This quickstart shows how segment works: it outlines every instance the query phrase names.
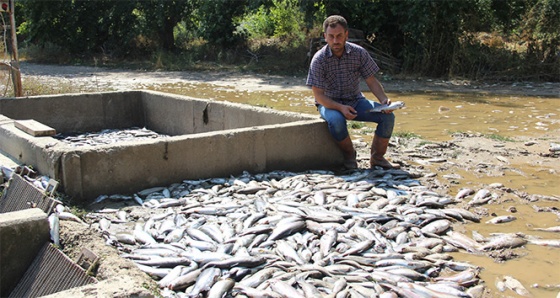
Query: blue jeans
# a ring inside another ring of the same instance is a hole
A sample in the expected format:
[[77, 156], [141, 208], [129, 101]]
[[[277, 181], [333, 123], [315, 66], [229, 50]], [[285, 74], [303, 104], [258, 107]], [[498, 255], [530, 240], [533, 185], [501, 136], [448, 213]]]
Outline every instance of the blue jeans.
[[[374, 122], [378, 124], [375, 133], [378, 136], [384, 138], [390, 138], [392, 134], [395, 122], [395, 117], [394, 113], [366, 112], [368, 110], [380, 104], [362, 97], [358, 102], [355, 108], [357, 115], [352, 121]], [[347, 119], [339, 111], [326, 108], [322, 105], [318, 105], [318, 110], [322, 118], [325, 119], [328, 124], [328, 129], [337, 142], [344, 140], [349, 135], [347, 127]]]

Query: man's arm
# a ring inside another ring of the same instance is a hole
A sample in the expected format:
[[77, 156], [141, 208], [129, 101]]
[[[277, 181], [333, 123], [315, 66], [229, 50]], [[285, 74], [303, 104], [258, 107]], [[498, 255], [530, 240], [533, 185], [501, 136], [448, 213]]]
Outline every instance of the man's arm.
[[326, 96], [323, 89], [313, 86], [312, 85], [312, 89], [316, 102], [329, 109], [338, 110], [343, 114], [346, 119], [351, 120], [355, 118], [357, 114], [356, 110], [353, 107], [339, 103], [333, 100]]
[[376, 79], [376, 77], [372, 75], [365, 80], [366, 83], [371, 92], [377, 97], [378, 101], [382, 104], [390, 104], [391, 102], [387, 95], [386, 95], [383, 87], [380, 82]]

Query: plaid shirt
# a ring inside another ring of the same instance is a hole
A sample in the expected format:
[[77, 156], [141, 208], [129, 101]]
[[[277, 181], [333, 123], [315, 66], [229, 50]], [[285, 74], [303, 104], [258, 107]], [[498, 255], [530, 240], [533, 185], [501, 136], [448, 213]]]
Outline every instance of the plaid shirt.
[[360, 77], [365, 79], [373, 75], [379, 71], [379, 68], [367, 51], [360, 46], [346, 41], [345, 47], [345, 51], [340, 59], [332, 54], [330, 47], [326, 45], [315, 54], [311, 62], [306, 83], [309, 86], [313, 86], [325, 90], [325, 95], [337, 102], [355, 107], [359, 99], [364, 97], [360, 89]]

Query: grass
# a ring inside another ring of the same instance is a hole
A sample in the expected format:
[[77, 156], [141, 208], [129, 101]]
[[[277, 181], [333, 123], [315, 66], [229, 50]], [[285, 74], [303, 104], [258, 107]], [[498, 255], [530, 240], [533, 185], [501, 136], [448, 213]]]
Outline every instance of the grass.
[[351, 129], [361, 129], [365, 127], [366, 125], [366, 123], [357, 121], [349, 121], [348, 123], [348, 127]]
[[393, 133], [393, 137], [399, 137], [405, 139], [421, 138], [421, 136], [417, 134], [412, 132], [403, 131], [401, 132], [397, 132]]
[[57, 82], [53, 84], [47, 84], [43, 83], [36, 79], [28, 78], [22, 81], [23, 91], [23, 96], [46, 95], [58, 94], [73, 93], [81, 92], [76, 86], [68, 82]]
[[515, 140], [509, 137], [503, 136], [496, 134], [487, 134], [483, 137], [497, 141], [506, 142], [514, 142]]

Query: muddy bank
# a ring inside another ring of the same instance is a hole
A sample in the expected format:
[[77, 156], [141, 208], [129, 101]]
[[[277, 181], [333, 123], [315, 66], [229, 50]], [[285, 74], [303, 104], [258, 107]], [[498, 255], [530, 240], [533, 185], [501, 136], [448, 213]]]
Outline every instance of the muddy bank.
[[[255, 91], [283, 91], [308, 89], [305, 85], [305, 76], [285, 76], [243, 73], [234, 71], [204, 71], [200, 72], [188, 71], [147, 71], [114, 69], [98, 67], [46, 65], [21, 62], [22, 79], [35, 79], [46, 82], [67, 82], [84, 91], [96, 91], [141, 89], [156, 85], [179, 83], [206, 83], [221, 87], [231, 87], [238, 91], [250, 90]], [[485, 94], [513, 94], [529, 96], [543, 96], [560, 97], [560, 83], [546, 82], [478, 82], [458, 79], [446, 80], [409, 77], [394, 77], [381, 75], [380, 79], [388, 92], [475, 92]]]

